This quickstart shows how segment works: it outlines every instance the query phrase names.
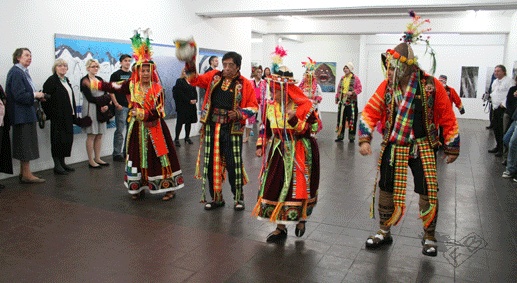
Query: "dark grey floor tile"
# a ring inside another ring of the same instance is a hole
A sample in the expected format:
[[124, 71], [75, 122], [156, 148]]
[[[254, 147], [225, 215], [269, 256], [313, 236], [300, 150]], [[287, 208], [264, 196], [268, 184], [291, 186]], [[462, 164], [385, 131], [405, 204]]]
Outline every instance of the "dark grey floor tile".
[[226, 182], [222, 189], [227, 203], [225, 207], [214, 211], [205, 211], [201, 202], [201, 182], [192, 178], [197, 154], [197, 147], [180, 147], [178, 153], [187, 186], [170, 202], [162, 202], [159, 195], [147, 195], [144, 200], [131, 201], [123, 184], [123, 164], [117, 163], [97, 171], [89, 170], [85, 161], [74, 165], [75, 172], [67, 176], [55, 176], [51, 170], [36, 173], [47, 179], [45, 184], [21, 186], [16, 176], [1, 181], [7, 186], [0, 194], [0, 282], [144, 282], [442, 282], [513, 282], [516, 277], [517, 228], [514, 224], [517, 214], [517, 184], [501, 177], [503, 169], [499, 159], [486, 152], [487, 144], [493, 144], [493, 133], [484, 129], [486, 122], [460, 119], [462, 142], [461, 154], [456, 162], [448, 165], [441, 161], [444, 155], [439, 151], [438, 173], [440, 209], [436, 234], [439, 252], [437, 257], [425, 257], [421, 252], [422, 225], [418, 212], [418, 195], [413, 192], [413, 180], [409, 173], [405, 215], [400, 224], [391, 229], [395, 243], [373, 251], [364, 249], [366, 238], [379, 230], [379, 220], [368, 218], [379, 150], [380, 138], [377, 134], [372, 144], [374, 156], [360, 157], [357, 144], [335, 144], [333, 128], [336, 113], [322, 113], [325, 129], [318, 135], [321, 157], [321, 177], [318, 203], [307, 223], [306, 233], [301, 239], [294, 235], [294, 224], [288, 224], [288, 240], [282, 245], [265, 243], [266, 236], [276, 228], [270, 221], [259, 221], [250, 215], [256, 200], [261, 159], [254, 157], [254, 146], [250, 142], [243, 147], [243, 158], [250, 181], [244, 188], [246, 211], [234, 212], [231, 202], [232, 195]]

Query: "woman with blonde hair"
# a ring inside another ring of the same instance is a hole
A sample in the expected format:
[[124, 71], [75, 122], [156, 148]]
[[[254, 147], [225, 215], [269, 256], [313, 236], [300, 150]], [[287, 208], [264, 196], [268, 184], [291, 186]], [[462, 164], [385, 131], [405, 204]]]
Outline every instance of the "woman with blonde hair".
[[46, 81], [43, 86], [43, 92], [49, 95], [47, 101], [42, 102], [42, 106], [50, 122], [51, 127], [50, 131], [51, 135], [51, 151], [54, 162], [54, 173], [60, 175], [66, 175], [75, 169], [65, 164], [65, 157], [70, 157], [73, 141], [73, 123], [76, 118], [76, 104], [73, 89], [68, 78], [66, 76], [68, 69], [68, 63], [63, 59], [59, 58], [54, 63], [52, 69], [53, 74]]
[[[98, 106], [101, 112], [106, 112], [111, 101], [110, 95], [104, 91], [96, 90], [92, 90], [82, 84], [81, 85], [80, 89], [84, 96], [82, 108], [82, 116], [89, 116], [92, 120], [92, 124], [88, 127], [84, 128], [84, 130], [87, 134], [86, 147], [88, 157], [89, 167], [95, 169], [103, 168], [100, 166], [107, 166], [110, 164], [103, 161], [100, 157], [102, 141], [102, 136], [106, 131], [106, 122], [99, 122], [97, 117], [98, 113], [97, 108]], [[95, 75], [98, 73], [100, 66], [98, 61], [94, 59], [89, 59], [86, 63], [86, 67], [88, 74], [81, 79], [81, 82], [85, 81], [92, 82], [103, 82], [102, 78]]]

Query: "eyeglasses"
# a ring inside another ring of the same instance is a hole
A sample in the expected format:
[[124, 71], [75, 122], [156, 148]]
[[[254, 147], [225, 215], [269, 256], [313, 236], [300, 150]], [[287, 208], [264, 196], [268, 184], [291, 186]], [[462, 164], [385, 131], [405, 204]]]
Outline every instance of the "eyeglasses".
[[99, 66], [90, 66], [90, 68], [99, 68]]

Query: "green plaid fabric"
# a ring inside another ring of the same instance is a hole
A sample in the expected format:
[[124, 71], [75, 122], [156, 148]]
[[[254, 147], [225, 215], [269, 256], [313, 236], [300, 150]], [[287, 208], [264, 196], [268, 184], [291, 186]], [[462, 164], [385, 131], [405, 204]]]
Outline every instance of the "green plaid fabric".
[[[238, 200], [242, 197], [242, 189], [248, 178], [243, 165], [241, 148], [242, 140], [242, 135], [230, 135], [230, 144], [233, 157], [233, 162], [235, 165], [235, 178], [236, 178], [234, 186], [236, 191], [235, 195], [235, 199]], [[206, 185], [208, 177], [208, 169], [213, 146], [213, 135], [215, 125], [205, 124], [204, 153], [203, 160], [204, 162], [202, 188], [202, 202], [206, 201]], [[226, 157], [224, 153], [222, 153], [229, 149], [221, 149], [221, 156], [223, 164], [220, 165], [226, 167]], [[222, 131], [230, 131], [229, 127], [221, 130], [221, 134], [223, 134]]]

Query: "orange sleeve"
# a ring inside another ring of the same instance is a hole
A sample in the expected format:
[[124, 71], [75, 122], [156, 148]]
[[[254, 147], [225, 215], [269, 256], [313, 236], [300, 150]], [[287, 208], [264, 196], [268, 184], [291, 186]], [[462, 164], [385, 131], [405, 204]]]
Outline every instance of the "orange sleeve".
[[378, 122], [380, 122], [385, 112], [385, 105], [384, 98], [387, 86], [388, 81], [384, 80], [378, 87], [376, 91], [368, 101], [364, 108], [361, 116], [359, 122], [358, 134], [359, 138], [359, 143], [366, 142], [370, 143], [372, 138], [373, 133]]
[[442, 84], [434, 77], [435, 90], [434, 115], [434, 120], [435, 125], [439, 125], [443, 128], [444, 142], [444, 152], [447, 154], [453, 154], [458, 155], [460, 148], [460, 141], [459, 130], [457, 120], [452, 108], [452, 104], [449, 99], [446, 91]]

